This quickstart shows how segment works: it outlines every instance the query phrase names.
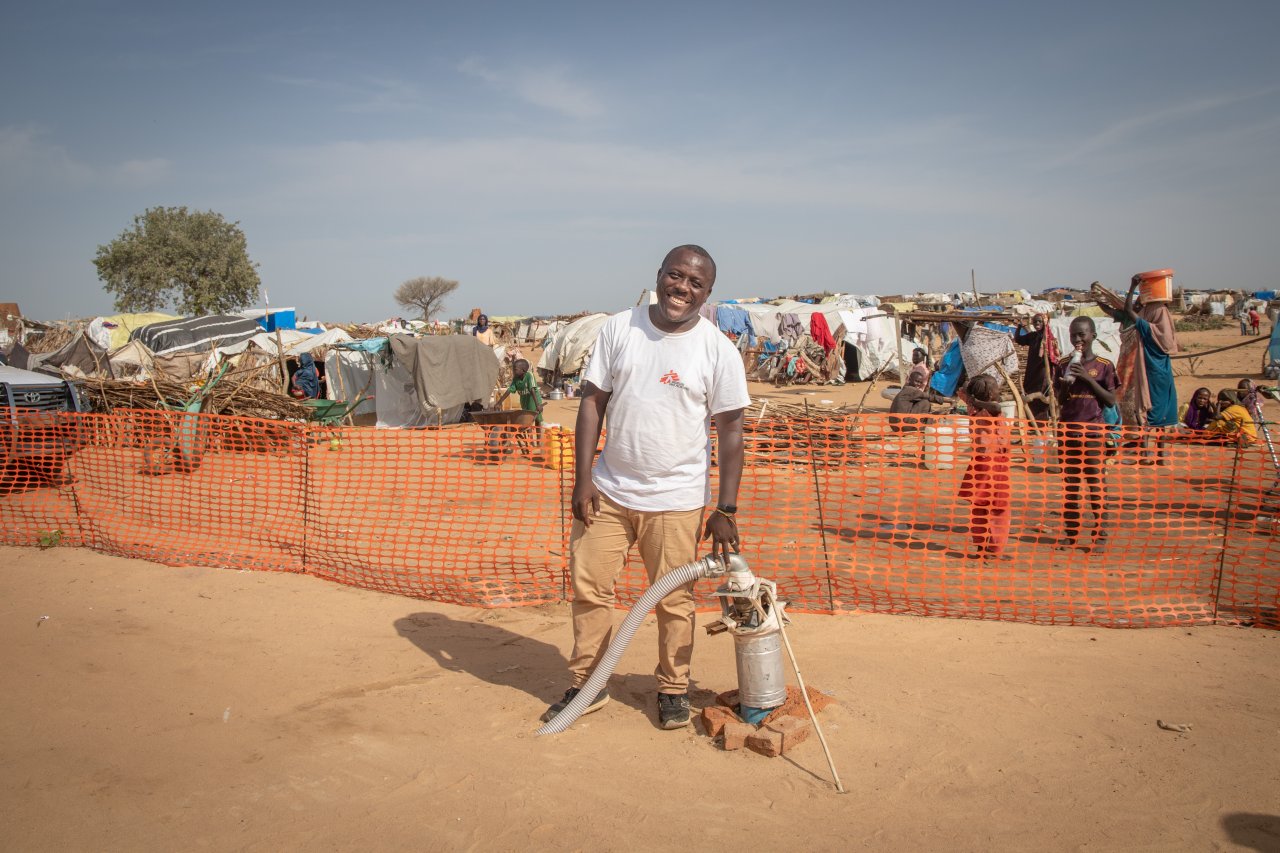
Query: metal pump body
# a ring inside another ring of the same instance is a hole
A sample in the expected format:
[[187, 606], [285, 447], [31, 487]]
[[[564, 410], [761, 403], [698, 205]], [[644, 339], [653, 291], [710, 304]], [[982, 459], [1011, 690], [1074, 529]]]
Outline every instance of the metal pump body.
[[742, 555], [732, 554], [729, 558], [723, 584], [714, 591], [721, 603], [721, 618], [707, 627], [709, 635], [727, 631], [734, 637], [740, 712], [748, 721], [756, 712], [778, 707], [787, 700], [781, 629], [788, 621], [784, 611], [785, 603], [778, 600], [775, 582], [755, 578]]

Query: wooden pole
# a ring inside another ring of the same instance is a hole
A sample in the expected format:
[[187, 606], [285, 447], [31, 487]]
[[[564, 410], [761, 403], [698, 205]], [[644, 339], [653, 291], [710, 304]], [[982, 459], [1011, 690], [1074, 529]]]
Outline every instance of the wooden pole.
[[[289, 395], [289, 377], [284, 355], [281, 334], [278, 325], [275, 329], [275, 338], [277, 349], [278, 364], [281, 372], [281, 381], [282, 393], [287, 396]], [[269, 301], [269, 295], [267, 289], [263, 287], [262, 291], [266, 313], [263, 319], [270, 324], [271, 315]]]
[[1051, 361], [1049, 354], [1048, 340], [1052, 334], [1049, 317], [1045, 315], [1044, 320], [1042, 342], [1042, 356], [1045, 367], [1046, 377], [1048, 384], [1047, 392], [1051, 419], [1051, 423], [1055, 429], [1059, 418], [1059, 409], [1054, 378], [1054, 366]]
[[898, 369], [899, 383], [905, 387], [906, 382], [906, 372], [901, 353], [902, 330], [901, 319], [896, 311], [894, 315], [895, 333], [895, 353], [898, 363]]

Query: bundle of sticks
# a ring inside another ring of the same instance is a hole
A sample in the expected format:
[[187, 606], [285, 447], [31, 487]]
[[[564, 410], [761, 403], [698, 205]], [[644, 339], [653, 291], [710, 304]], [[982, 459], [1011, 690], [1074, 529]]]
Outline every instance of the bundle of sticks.
[[1125, 299], [1109, 289], [1102, 285], [1098, 281], [1094, 281], [1090, 286], [1090, 294], [1096, 302], [1112, 310], [1123, 310], [1125, 305]]
[[301, 421], [310, 418], [311, 410], [298, 400], [253, 386], [251, 376], [236, 377], [229, 372], [210, 388], [202, 393], [199, 386], [162, 376], [156, 376], [147, 381], [90, 378], [80, 381], [94, 411], [110, 412], [123, 408], [164, 409], [181, 408], [200, 394], [204, 400], [202, 412], [269, 419]]
[[757, 399], [746, 409], [744, 416], [746, 421], [773, 420], [811, 421], [825, 420], [834, 417], [844, 417], [847, 413], [841, 408], [830, 408], [783, 402], [767, 399]]

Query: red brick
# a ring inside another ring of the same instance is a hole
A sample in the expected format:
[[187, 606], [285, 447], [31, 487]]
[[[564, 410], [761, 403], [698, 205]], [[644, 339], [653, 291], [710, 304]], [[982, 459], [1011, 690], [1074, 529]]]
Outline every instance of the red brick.
[[718, 695], [716, 701], [718, 705], [728, 708], [736, 713], [739, 705], [738, 690], [733, 690]]
[[782, 735], [783, 740], [781, 753], [785, 754], [808, 739], [813, 730], [813, 723], [807, 718], [802, 718], [788, 715], [779, 718], [767, 724], [767, 728]]
[[755, 731], [746, 741], [746, 746], [753, 751], [769, 757], [775, 757], [782, 754], [784, 738], [783, 733], [771, 729], [763, 728]]
[[[775, 709], [761, 721], [761, 725], [767, 725], [774, 720], [784, 716], [807, 718], [808, 712], [798, 687], [787, 685], [787, 698], [784, 704]], [[833, 698], [811, 687], [807, 687], [806, 691], [815, 714], [819, 713], [827, 707], [836, 702]]]
[[702, 715], [703, 726], [707, 736], [713, 738], [720, 735], [725, 725], [731, 721], [739, 721], [739, 719], [730, 709], [716, 705], [703, 708]]
[[723, 728], [722, 732], [724, 740], [724, 749], [728, 751], [740, 749], [744, 747], [748, 738], [756, 733], [756, 728], [739, 720], [729, 720]]

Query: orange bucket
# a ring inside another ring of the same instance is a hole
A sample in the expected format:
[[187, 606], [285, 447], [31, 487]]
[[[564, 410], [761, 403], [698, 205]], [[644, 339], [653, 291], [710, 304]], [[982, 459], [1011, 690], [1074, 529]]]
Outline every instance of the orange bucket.
[[1173, 300], [1173, 269], [1162, 269], [1138, 273], [1134, 276], [1139, 282], [1139, 293], [1143, 303], [1152, 302], [1169, 302]]

